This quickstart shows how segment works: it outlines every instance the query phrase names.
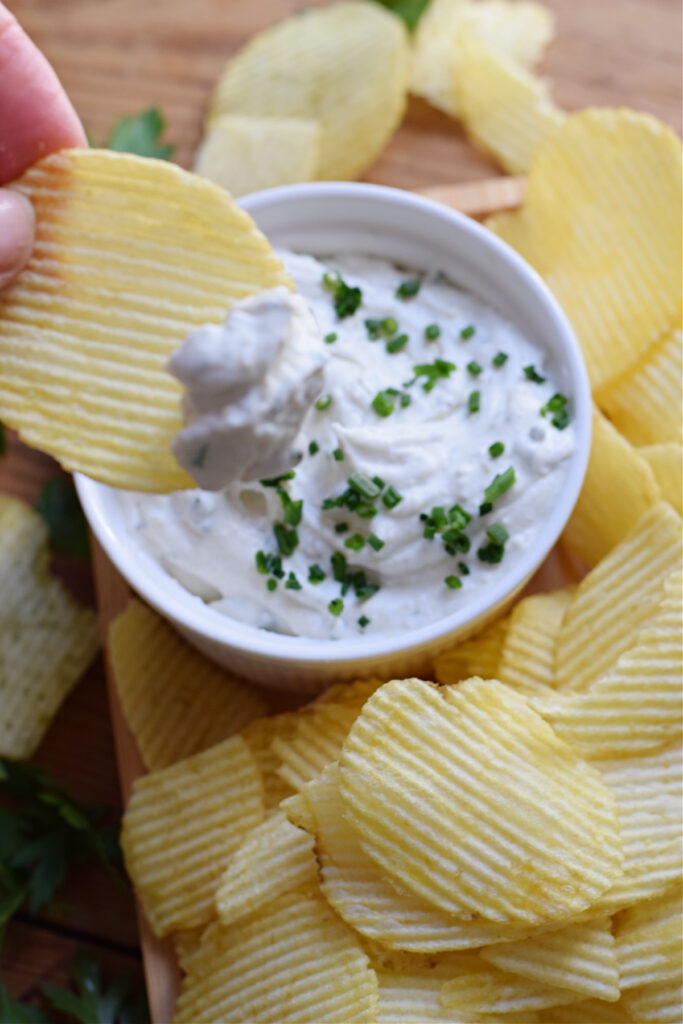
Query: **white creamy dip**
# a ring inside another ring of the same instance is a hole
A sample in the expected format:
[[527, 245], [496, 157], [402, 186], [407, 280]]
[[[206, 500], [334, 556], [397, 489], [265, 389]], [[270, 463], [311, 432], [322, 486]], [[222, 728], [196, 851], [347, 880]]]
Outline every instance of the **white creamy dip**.
[[[418, 292], [409, 282], [404, 298], [396, 294], [401, 283], [419, 280], [420, 274], [402, 271], [384, 260], [353, 255], [320, 261], [307, 255], [279, 254], [320, 327], [328, 360], [316, 373], [322, 374], [322, 396], [309, 408], [294, 444], [300, 456], [292, 478], [273, 484], [233, 482], [216, 494], [200, 490], [164, 495], [125, 495], [128, 523], [146, 549], [189, 590], [223, 614], [260, 628], [318, 639], [413, 629], [451, 614], [505, 572], [529, 548], [562, 487], [567, 462], [575, 444], [570, 405], [557, 396], [543, 415], [541, 411], [557, 392], [542, 351], [490, 307], [437, 274], [422, 279]], [[336, 273], [347, 286], [361, 289], [362, 302], [355, 312], [340, 318], [334, 306], [355, 298], [336, 282]], [[486, 491], [497, 477], [493, 497], [486, 512]], [[319, 354], [320, 339], [307, 335]]]

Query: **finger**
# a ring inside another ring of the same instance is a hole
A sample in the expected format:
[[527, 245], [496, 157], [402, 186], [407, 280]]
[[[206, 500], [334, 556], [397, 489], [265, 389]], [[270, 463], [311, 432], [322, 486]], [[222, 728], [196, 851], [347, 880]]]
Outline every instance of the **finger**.
[[0, 2], [0, 184], [11, 181], [42, 156], [63, 148], [87, 146], [87, 141], [81, 124], [55, 73], [45, 58], [20, 27], [8, 10]]
[[22, 195], [10, 189], [0, 189], [0, 289], [10, 282], [15, 275], [20, 271], [29, 259], [33, 246], [35, 225], [33, 208], [30, 202]]

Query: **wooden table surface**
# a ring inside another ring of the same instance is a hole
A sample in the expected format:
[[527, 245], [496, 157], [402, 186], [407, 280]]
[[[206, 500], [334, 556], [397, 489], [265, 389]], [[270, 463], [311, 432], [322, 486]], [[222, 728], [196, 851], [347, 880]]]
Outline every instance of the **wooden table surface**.
[[[188, 167], [202, 131], [202, 119], [211, 89], [226, 60], [250, 34], [302, 6], [314, 6], [301, 0], [172, 0], [144, 4], [135, 0], [4, 0], [53, 63], [93, 139], [102, 139], [118, 116], [158, 104], [168, 120], [168, 140], [177, 144], [176, 159]], [[681, 6], [679, 0], [545, 0], [557, 15], [557, 33], [542, 67], [557, 102], [569, 111], [591, 104], [631, 107], [652, 113], [681, 131]], [[117, 890], [103, 873], [94, 869], [71, 878], [63, 894], [61, 911], [30, 918], [23, 915], [11, 924], [0, 957], [0, 974], [15, 997], [30, 997], [41, 980], [65, 981], [69, 963], [77, 946], [96, 950], [113, 970], [140, 974], [139, 942], [132, 897]], [[102, 663], [99, 659], [62, 707], [36, 758], [63, 777], [78, 797], [120, 810], [121, 805]], [[367, 171], [366, 180], [413, 188], [489, 177], [500, 172], [494, 162], [473, 149], [457, 125], [419, 101], [412, 101], [404, 124], [378, 161]], [[0, 490], [34, 503], [43, 482], [60, 471], [48, 457], [27, 448], [10, 434], [7, 455], [0, 460]], [[94, 601], [89, 567], [62, 559], [54, 567], [83, 600]]]

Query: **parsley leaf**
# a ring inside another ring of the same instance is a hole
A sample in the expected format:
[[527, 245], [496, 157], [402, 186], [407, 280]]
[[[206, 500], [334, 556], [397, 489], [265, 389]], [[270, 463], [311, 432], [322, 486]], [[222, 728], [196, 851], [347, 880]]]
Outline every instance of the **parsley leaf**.
[[375, 0], [380, 4], [390, 10], [405, 23], [409, 31], [413, 31], [429, 1], [430, 0]]
[[50, 547], [53, 552], [87, 561], [91, 557], [89, 533], [86, 519], [82, 510], [72, 478], [63, 474], [49, 480], [43, 485], [36, 504], [36, 509], [48, 526]]
[[126, 976], [117, 977], [106, 987], [103, 982], [102, 966], [99, 960], [85, 951], [79, 951], [74, 959], [71, 970], [71, 977], [76, 993], [55, 984], [45, 983], [41, 986], [42, 992], [56, 1010], [70, 1015], [83, 1024], [149, 1024], [149, 1013], [145, 998], [132, 993], [131, 979]]
[[173, 145], [160, 143], [159, 139], [166, 127], [165, 119], [157, 108], [151, 108], [135, 115], [124, 115], [113, 126], [103, 144], [103, 148], [166, 160], [170, 159], [175, 149]]

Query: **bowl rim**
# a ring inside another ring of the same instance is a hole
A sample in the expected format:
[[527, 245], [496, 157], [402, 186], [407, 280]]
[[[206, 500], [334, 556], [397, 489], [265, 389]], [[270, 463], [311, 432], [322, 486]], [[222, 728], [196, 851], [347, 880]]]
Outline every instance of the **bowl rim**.
[[592, 400], [588, 376], [579, 343], [565, 313], [539, 274], [512, 248], [478, 222], [430, 198], [389, 186], [352, 182], [319, 182], [276, 187], [239, 198], [238, 203], [252, 216], [271, 204], [314, 198], [330, 200], [360, 198], [437, 215], [454, 228], [495, 253], [526, 281], [530, 294], [542, 305], [559, 340], [571, 385], [576, 445], [561, 490], [561, 495], [542, 524], [535, 544], [523, 552], [513, 568], [457, 611], [424, 626], [391, 634], [367, 635], [336, 640], [285, 635], [262, 630], [215, 612], [205, 616], [206, 606], [195, 596], [163, 585], [172, 577], [157, 563], [159, 579], [150, 578], [135, 549], [111, 527], [106, 511], [106, 494], [114, 489], [76, 472], [74, 478], [83, 509], [96, 538], [119, 573], [142, 598], [166, 618], [208, 642], [253, 657], [290, 666], [324, 664], [342, 668], [344, 664], [389, 657], [428, 646], [463, 629], [512, 597], [553, 549], [578, 499], [587, 467], [591, 442]]

